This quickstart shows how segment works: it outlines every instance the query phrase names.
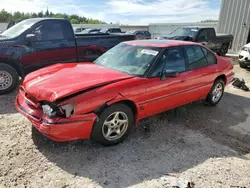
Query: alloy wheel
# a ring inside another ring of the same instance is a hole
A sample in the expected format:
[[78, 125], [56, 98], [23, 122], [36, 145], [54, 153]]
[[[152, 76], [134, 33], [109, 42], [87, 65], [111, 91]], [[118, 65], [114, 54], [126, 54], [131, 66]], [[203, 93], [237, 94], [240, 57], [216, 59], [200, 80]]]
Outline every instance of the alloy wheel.
[[221, 83], [217, 83], [214, 88], [213, 92], [212, 93], [212, 101], [215, 103], [220, 100], [221, 97], [223, 93], [223, 85]]
[[129, 122], [128, 117], [124, 112], [118, 111], [120, 112], [115, 112], [108, 116], [104, 122], [102, 128], [102, 133], [106, 140], [112, 141], [120, 139], [126, 132], [127, 131]]

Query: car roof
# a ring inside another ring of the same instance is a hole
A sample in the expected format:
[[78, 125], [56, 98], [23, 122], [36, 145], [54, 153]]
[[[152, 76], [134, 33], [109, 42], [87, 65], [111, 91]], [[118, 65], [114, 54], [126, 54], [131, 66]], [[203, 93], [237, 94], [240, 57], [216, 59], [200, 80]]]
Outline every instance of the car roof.
[[151, 39], [149, 40], [137, 40], [122, 42], [124, 43], [134, 45], [142, 46], [159, 47], [163, 48], [168, 47], [175, 46], [192, 45], [200, 45], [200, 44], [192, 42], [185, 41], [173, 40], [163, 40]]

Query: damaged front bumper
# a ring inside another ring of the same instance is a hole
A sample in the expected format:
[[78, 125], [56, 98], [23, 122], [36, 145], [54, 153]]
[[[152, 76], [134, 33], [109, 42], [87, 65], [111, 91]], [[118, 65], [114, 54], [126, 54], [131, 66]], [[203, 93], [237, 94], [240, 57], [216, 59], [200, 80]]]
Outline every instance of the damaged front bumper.
[[55, 141], [69, 141], [81, 139], [90, 139], [90, 137], [93, 125], [97, 117], [96, 114], [92, 113], [81, 115], [75, 115], [68, 118], [57, 118], [51, 119], [44, 117], [42, 109], [38, 107], [38, 108], [32, 106], [27, 103], [25, 97], [22, 95], [18, 94], [16, 98], [16, 107], [18, 111], [30, 120], [35, 128], [44, 135]]

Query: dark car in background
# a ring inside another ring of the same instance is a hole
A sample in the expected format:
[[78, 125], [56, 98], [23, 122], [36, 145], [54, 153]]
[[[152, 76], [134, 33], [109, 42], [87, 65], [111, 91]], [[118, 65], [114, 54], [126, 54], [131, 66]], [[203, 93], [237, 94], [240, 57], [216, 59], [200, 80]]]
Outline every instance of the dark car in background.
[[95, 28], [93, 29], [86, 29], [81, 32], [78, 33], [80, 34], [94, 34], [99, 33], [101, 29]]
[[119, 28], [105, 28], [99, 31], [102, 33], [122, 33], [121, 29]]
[[130, 30], [132, 31], [127, 31], [126, 34], [132, 34], [136, 36], [136, 39], [141, 40], [147, 39], [151, 39], [151, 33], [149, 31], [139, 30]]
[[[93, 61], [107, 50], [124, 41], [135, 40], [135, 35], [119, 34], [109, 34], [99, 33], [95, 34], [91, 33], [79, 34], [74, 33], [71, 23], [67, 19], [51, 18], [34, 18], [22, 21], [0, 34], [0, 94], [4, 94], [13, 91], [17, 86], [19, 81], [19, 77], [24, 78], [25, 75], [30, 72], [46, 66], [58, 63], [79, 62], [86, 62]], [[95, 29], [91, 29], [92, 32]]]
[[74, 32], [76, 33], [80, 33], [86, 29], [87, 28], [77, 27], [73, 27]]
[[233, 40], [233, 35], [229, 34], [216, 34], [215, 30], [214, 28], [206, 27], [199, 27], [191, 26], [193, 27], [189, 27], [179, 28], [177, 29], [173, 32], [171, 34], [158, 37], [156, 38], [158, 39], [179, 40], [197, 42], [202, 44], [209, 48], [218, 54], [218, 55], [225, 56], [232, 44]]

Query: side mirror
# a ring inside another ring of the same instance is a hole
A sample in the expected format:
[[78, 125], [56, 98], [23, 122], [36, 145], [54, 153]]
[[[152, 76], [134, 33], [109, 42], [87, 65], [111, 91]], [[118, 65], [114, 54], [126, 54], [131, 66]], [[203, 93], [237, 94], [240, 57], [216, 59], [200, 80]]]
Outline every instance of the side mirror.
[[164, 80], [168, 77], [172, 77], [173, 78], [178, 76], [179, 74], [177, 71], [173, 70], [167, 70], [162, 74], [161, 79], [162, 80]]
[[26, 36], [26, 40], [30, 42], [33, 41], [34, 41], [35, 37], [35, 34], [27, 34]]

